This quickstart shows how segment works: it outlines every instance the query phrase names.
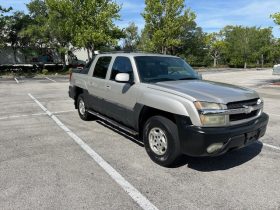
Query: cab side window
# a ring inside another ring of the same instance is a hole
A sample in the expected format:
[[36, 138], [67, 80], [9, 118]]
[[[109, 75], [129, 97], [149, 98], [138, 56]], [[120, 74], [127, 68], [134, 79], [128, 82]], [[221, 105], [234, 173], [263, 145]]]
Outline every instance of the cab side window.
[[131, 79], [133, 78], [133, 70], [130, 59], [126, 57], [122, 57], [120, 56], [115, 59], [112, 69], [110, 80], [115, 80], [116, 75], [119, 73], [127, 73], [129, 74]]
[[94, 77], [100, 78], [103, 79], [107, 78], [106, 77], [106, 73], [107, 75], [108, 68], [110, 64], [112, 57], [106, 56], [102, 56], [104, 57], [100, 57], [97, 62], [94, 69], [93, 76]]

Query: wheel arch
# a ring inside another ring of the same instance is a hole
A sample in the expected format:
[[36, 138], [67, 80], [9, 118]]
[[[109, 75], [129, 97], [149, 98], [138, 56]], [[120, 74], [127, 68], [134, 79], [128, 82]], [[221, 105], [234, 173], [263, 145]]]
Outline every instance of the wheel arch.
[[79, 95], [84, 93], [84, 89], [76, 86], [74, 88], [74, 99], [75, 109], [79, 108], [78, 107], [77, 100]]
[[148, 119], [154, 116], [161, 116], [165, 117], [170, 120], [176, 124], [177, 124], [177, 118], [176, 114], [170, 112], [164, 111], [159, 109], [144, 105], [141, 110], [138, 119], [138, 129], [140, 137], [142, 138], [142, 132], [145, 124]]

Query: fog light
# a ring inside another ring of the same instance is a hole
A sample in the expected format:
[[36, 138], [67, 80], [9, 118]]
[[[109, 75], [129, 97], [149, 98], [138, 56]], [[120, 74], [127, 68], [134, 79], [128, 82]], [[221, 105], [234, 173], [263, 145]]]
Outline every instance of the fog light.
[[212, 153], [214, 153], [218, 151], [222, 148], [224, 144], [222, 143], [213, 143], [215, 144], [211, 144], [207, 149], [207, 152], [211, 154]]

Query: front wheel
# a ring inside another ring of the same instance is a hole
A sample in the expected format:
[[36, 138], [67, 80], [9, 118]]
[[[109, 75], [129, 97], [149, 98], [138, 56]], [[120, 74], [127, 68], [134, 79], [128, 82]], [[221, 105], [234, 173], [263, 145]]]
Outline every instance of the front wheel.
[[78, 113], [81, 119], [85, 121], [88, 121], [92, 119], [92, 115], [91, 114], [87, 112], [84, 99], [83, 95], [82, 94], [78, 96], [77, 103]]
[[146, 151], [152, 160], [156, 163], [163, 166], [170, 166], [180, 154], [180, 145], [178, 136], [178, 132], [176, 124], [167, 118], [160, 116], [154, 116], [147, 120], [145, 124], [143, 132], [143, 139]]

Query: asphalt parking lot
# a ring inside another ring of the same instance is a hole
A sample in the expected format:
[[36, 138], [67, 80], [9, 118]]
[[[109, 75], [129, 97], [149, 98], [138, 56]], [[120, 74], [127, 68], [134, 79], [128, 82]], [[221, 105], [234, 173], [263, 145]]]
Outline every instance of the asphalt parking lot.
[[209, 158], [194, 158], [183, 156], [173, 168], [164, 168], [153, 163], [149, 158], [142, 144], [132, 137], [115, 130], [111, 126], [98, 121], [85, 122], [80, 119], [73, 105], [73, 101], [68, 97], [68, 82], [67, 78], [13, 79], [0, 79], [0, 205], [0, 209], [173, 209], [280, 209], [280, 86], [272, 84], [280, 80], [280, 76], [273, 76], [270, 70], [262, 71], [227, 72], [203, 73], [204, 79], [234, 84], [252, 88], [258, 91], [265, 100], [265, 111], [271, 116], [266, 135], [258, 142], [248, 147], [219, 157]]

